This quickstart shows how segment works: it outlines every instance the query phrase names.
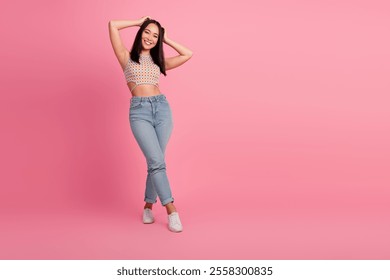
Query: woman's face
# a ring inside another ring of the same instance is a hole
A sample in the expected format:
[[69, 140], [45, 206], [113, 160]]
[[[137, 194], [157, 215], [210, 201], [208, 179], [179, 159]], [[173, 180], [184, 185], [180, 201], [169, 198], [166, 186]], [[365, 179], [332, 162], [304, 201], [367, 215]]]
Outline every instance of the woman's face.
[[144, 30], [142, 33], [142, 45], [143, 49], [147, 49], [149, 50], [153, 48], [157, 44], [159, 36], [159, 30], [157, 25], [153, 23], [150, 23]]

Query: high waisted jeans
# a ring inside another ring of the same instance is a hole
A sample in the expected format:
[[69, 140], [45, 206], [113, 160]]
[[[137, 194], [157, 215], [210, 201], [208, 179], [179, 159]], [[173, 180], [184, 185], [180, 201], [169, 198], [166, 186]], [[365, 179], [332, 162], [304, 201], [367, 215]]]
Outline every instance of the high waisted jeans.
[[144, 201], [150, 203], [156, 203], [157, 194], [163, 206], [174, 201], [171, 190], [166, 171], [165, 154], [165, 150], [173, 128], [173, 123], [171, 109], [166, 97], [163, 93], [155, 96], [143, 97], [132, 96], [130, 104], [129, 117], [132, 132], [146, 159], [147, 165], [147, 174], [145, 196]]

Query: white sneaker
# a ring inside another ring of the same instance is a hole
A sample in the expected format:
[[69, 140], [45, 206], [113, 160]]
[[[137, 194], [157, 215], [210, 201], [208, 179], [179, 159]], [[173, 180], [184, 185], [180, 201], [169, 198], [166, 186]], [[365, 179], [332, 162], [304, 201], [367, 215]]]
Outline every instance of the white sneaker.
[[152, 223], [154, 222], [154, 218], [152, 210], [148, 208], [145, 208], [143, 212], [143, 223], [148, 224]]
[[176, 212], [174, 212], [168, 215], [168, 222], [169, 222], [168, 226], [169, 230], [173, 231], [174, 232], [181, 232], [183, 229], [179, 216], [180, 215]]

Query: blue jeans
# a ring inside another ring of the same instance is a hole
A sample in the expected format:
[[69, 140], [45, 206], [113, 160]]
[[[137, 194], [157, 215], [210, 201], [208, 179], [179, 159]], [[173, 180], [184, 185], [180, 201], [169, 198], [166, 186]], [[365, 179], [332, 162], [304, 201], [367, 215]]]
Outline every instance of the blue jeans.
[[171, 109], [166, 97], [163, 93], [158, 95], [146, 97], [140, 97], [134, 96], [131, 98], [129, 115], [131, 130], [146, 159], [147, 165], [147, 174], [145, 196], [144, 201], [150, 203], [157, 203], [157, 194], [163, 206], [174, 201], [171, 190], [166, 171], [165, 154], [165, 150], [173, 128], [173, 123]]

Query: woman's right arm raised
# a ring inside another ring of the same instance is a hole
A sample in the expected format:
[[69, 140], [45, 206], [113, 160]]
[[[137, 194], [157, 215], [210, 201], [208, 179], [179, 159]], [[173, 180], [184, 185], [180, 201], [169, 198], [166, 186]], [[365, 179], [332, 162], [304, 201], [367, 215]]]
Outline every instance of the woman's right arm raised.
[[112, 20], [108, 22], [110, 40], [114, 51], [117, 58], [123, 69], [124, 69], [125, 66], [127, 62], [125, 61], [126, 57], [126, 53], [128, 53], [129, 52], [125, 46], [120, 36], [119, 30], [128, 27], [137, 26], [141, 26], [144, 21], [149, 17], [145, 16], [140, 19], [136, 20]]

